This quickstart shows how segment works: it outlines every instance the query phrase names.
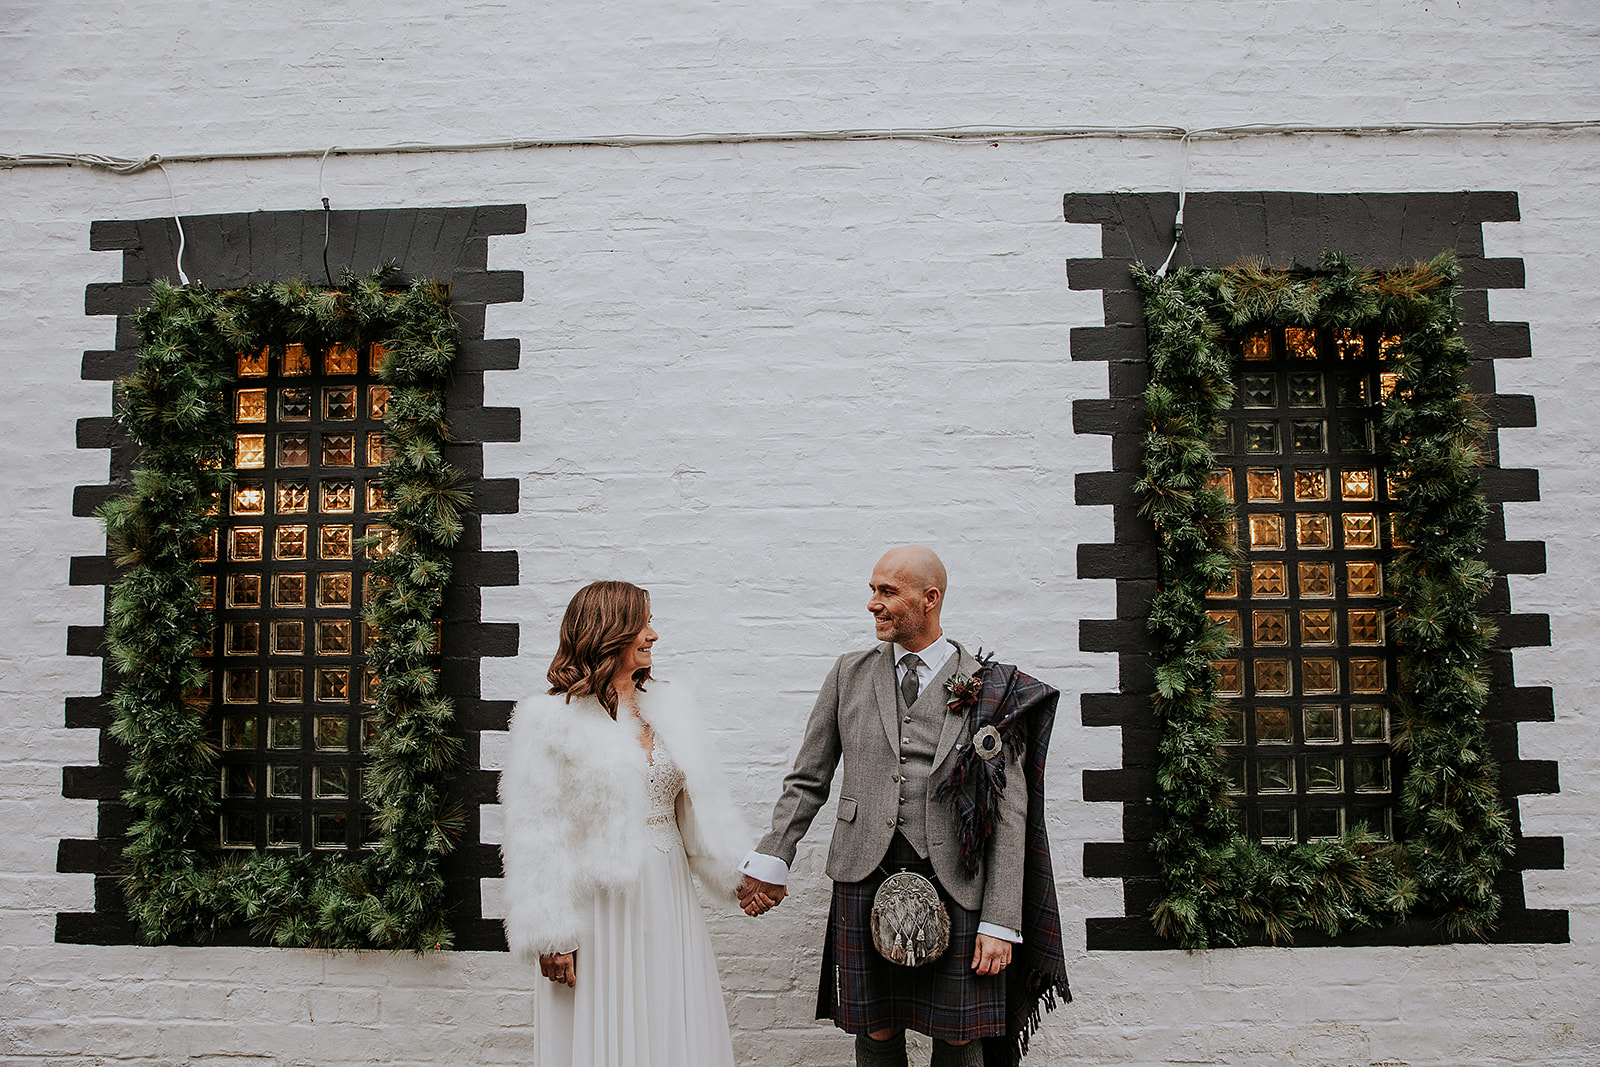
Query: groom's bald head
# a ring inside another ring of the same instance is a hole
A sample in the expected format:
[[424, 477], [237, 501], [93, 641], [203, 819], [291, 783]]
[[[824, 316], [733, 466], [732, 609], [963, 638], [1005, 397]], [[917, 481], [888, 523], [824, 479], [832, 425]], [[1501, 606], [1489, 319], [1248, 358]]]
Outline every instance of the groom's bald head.
[[892, 549], [880, 559], [872, 574], [870, 585], [873, 594], [867, 607], [875, 619], [875, 628], [879, 639], [900, 644], [912, 651], [920, 651], [941, 635], [940, 612], [947, 585], [947, 575], [941, 560], [932, 550], [920, 545], [907, 545]]

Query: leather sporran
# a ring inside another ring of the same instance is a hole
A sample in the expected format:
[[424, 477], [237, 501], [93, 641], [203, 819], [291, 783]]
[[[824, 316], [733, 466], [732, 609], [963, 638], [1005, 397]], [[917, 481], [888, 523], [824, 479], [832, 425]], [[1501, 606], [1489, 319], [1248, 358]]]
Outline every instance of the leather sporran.
[[887, 961], [909, 967], [918, 967], [937, 959], [947, 950], [950, 933], [950, 919], [945, 906], [932, 882], [925, 876], [902, 870], [887, 877], [875, 893], [871, 911], [871, 930], [874, 947]]

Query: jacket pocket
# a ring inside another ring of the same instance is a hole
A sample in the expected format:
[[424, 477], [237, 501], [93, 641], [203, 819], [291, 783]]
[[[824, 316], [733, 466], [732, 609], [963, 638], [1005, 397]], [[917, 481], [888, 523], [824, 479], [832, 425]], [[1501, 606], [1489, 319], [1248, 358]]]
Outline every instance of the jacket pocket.
[[841, 797], [838, 805], [837, 820], [843, 822], [853, 822], [857, 812], [857, 802], [852, 798]]

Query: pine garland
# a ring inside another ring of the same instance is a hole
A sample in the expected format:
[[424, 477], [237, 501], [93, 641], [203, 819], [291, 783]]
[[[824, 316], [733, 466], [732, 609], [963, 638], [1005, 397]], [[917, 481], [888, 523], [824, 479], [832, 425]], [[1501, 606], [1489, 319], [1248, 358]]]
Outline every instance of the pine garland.
[[[1482, 717], [1488, 693], [1485, 655], [1495, 631], [1475, 610], [1494, 577], [1480, 560], [1487, 514], [1477, 475], [1486, 423], [1463, 380], [1471, 355], [1458, 335], [1454, 256], [1447, 252], [1428, 264], [1382, 272], [1358, 269], [1345, 257], [1328, 253], [1314, 272], [1285, 272], [1249, 265], [1223, 270], [1183, 268], [1164, 278], [1136, 265], [1148, 332], [1151, 379], [1145, 396], [1150, 420], [1136, 492], [1157, 533], [1159, 586], [1146, 625], [1157, 645], [1153, 706], [1160, 726], [1157, 804], [1166, 823], [1150, 844], [1162, 871], [1163, 893], [1151, 912], [1156, 931], [1189, 949], [1241, 944], [1259, 929], [1272, 943], [1291, 940], [1296, 929], [1314, 925], [1330, 935], [1419, 916], [1434, 916], [1446, 938], [1483, 937], [1493, 926], [1500, 903], [1492, 882], [1512, 850], [1510, 822], [1501, 801]], [[1212, 429], [1233, 398], [1233, 360], [1226, 338], [1282, 326], [1378, 328], [1401, 337], [1398, 387], [1384, 403], [1378, 444], [1394, 484], [1396, 530], [1405, 543], [1388, 568], [1391, 640], [1399, 659], [1395, 746], [1410, 759], [1401, 792], [1399, 845], [1364, 832], [1306, 845], [1263, 846], [1242, 836], [1233, 822], [1218, 746], [1224, 735], [1213, 667], [1232, 638], [1206, 616], [1206, 591], [1224, 584], [1238, 563], [1233, 505], [1205, 483], [1215, 464], [1210, 445]]]
[[[113, 696], [111, 735], [127, 747], [125, 799], [134, 815], [127, 833], [125, 891], [131, 916], [149, 943], [201, 941], [234, 924], [249, 922], [256, 936], [277, 945], [426, 950], [450, 947], [441, 861], [451, 850], [463, 818], [447, 797], [450, 773], [459, 755], [452, 703], [439, 686], [437, 634], [451, 564], [445, 550], [459, 539], [468, 495], [445, 457], [444, 387], [458, 344], [446, 286], [420, 281], [398, 290], [393, 266], [358, 277], [347, 271], [336, 289], [292, 281], [221, 291], [156, 283], [151, 303], [133, 317], [143, 343], [138, 371], [119, 383], [119, 417], [143, 452], [129, 491], [99, 510], [123, 575], [110, 594], [106, 643], [121, 680]], [[364, 538], [374, 592], [364, 613], [379, 635], [367, 654], [377, 674], [377, 741], [368, 748], [364, 794], [376, 813], [380, 841], [365, 858], [265, 853], [220, 857], [214, 845], [217, 807], [217, 752], [208, 737], [210, 709], [184, 699], [206, 676], [195, 657], [213, 626], [212, 612], [203, 608], [195, 544], [213, 528], [233, 477], [229, 396], [237, 352], [296, 343], [361, 345], [377, 340], [389, 351], [379, 376], [392, 389], [386, 421], [391, 452], [379, 479], [394, 508], [392, 545]]]

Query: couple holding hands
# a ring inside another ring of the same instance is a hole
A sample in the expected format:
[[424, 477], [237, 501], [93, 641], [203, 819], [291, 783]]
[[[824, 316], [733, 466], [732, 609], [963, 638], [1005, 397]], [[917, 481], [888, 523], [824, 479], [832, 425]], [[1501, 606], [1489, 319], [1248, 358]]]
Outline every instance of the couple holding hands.
[[1011, 666], [976, 657], [942, 633], [945, 569], [933, 551], [913, 544], [888, 551], [871, 574], [869, 603], [879, 645], [841, 656], [823, 684], [766, 834], [752, 851], [694, 701], [651, 675], [653, 631], [647, 593], [625, 582], [596, 582], [579, 591], [567, 608], [545, 693], [518, 702], [502, 777], [507, 936], [512, 951], [552, 980], [540, 991], [541, 1067], [731, 1067], [733, 1060], [716, 962], [689, 871], [714, 894], [736, 897], [747, 914], [759, 915], [784, 900], [790, 862], [843, 765], [838, 811], [826, 870], [834, 885], [824, 944], [817, 1014], [856, 1036], [856, 1064], [905, 1066], [907, 1028], [933, 1037], [933, 1067], [1017, 1065], [1043, 1011], [1069, 995], [1043, 809], [1043, 771], [1058, 692]]

